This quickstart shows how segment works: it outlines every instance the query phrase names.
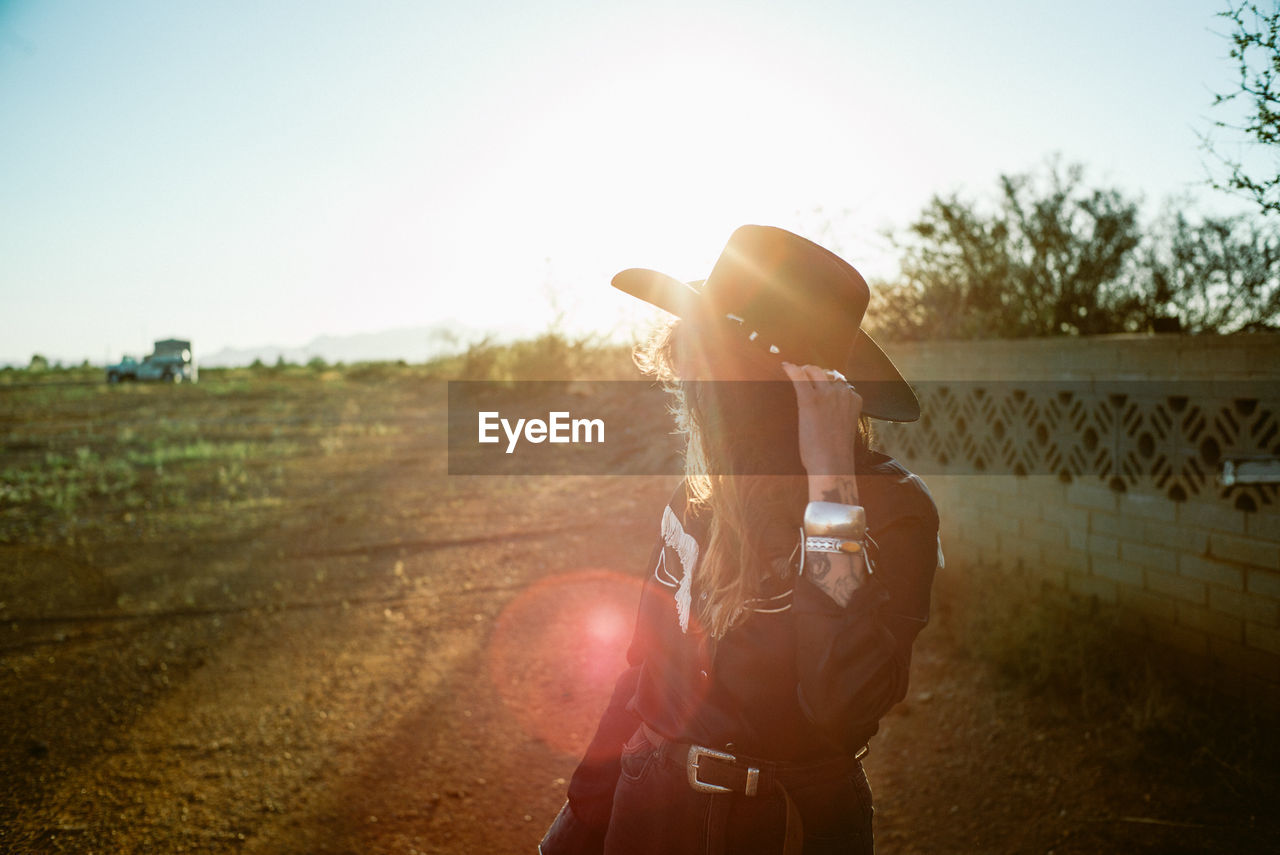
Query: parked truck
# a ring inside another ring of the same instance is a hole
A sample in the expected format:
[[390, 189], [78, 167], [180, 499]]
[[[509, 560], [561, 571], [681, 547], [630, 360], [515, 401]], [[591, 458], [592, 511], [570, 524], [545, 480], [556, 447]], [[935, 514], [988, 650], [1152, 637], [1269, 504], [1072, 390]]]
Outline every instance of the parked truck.
[[139, 361], [131, 356], [125, 356], [120, 363], [106, 366], [106, 380], [112, 384], [126, 381], [157, 381], [171, 383], [196, 382], [198, 378], [198, 369], [192, 353], [190, 340], [166, 339], [156, 341], [153, 353]]

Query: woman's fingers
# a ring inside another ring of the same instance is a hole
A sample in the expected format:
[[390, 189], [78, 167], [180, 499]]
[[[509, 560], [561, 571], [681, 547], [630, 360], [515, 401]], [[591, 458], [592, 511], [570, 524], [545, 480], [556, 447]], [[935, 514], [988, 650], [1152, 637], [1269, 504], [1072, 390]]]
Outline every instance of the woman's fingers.
[[[783, 369], [794, 383], [805, 387], [807, 392], [822, 389], [838, 390], [847, 385], [847, 380], [840, 372], [830, 369], [824, 369], [816, 365], [808, 364], [798, 366], [788, 362], [782, 362]], [[831, 386], [825, 385], [833, 382], [841, 384], [838, 386]]]
[[807, 392], [812, 390], [810, 374], [805, 370], [810, 366], [799, 366], [783, 361], [782, 366], [789, 379], [800, 389]]
[[862, 397], [840, 372], [809, 364], [799, 366], [784, 361], [781, 366], [795, 386], [799, 397], [807, 406], [813, 406], [825, 401], [830, 402], [830, 406], [842, 407], [849, 406], [855, 418], [860, 415], [862, 407]]
[[851, 471], [851, 437], [856, 431], [862, 403], [861, 398], [840, 373], [813, 365], [798, 365], [783, 362], [783, 369], [795, 388], [798, 407], [800, 456], [808, 472], [814, 474]]

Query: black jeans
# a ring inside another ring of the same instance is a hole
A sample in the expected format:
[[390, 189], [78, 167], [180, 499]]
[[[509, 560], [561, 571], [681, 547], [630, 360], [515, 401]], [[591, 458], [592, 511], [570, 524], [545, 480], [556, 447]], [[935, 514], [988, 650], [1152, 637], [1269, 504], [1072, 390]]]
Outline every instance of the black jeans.
[[[683, 757], [651, 745], [641, 728], [627, 743], [621, 755], [621, 770], [604, 847], [605, 855], [758, 855], [775, 855], [782, 851], [786, 819], [785, 802], [781, 793], [748, 797], [740, 794], [700, 793], [690, 787]], [[847, 763], [797, 764], [785, 768], [780, 778], [803, 818], [805, 855], [870, 855], [873, 851], [871, 791], [860, 761], [847, 757]]]

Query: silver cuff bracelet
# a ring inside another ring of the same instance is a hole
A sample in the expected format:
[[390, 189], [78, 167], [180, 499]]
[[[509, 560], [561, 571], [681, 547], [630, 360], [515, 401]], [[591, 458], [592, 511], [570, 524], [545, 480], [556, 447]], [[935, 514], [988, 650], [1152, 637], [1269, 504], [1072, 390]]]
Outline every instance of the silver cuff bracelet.
[[836, 537], [824, 537], [808, 536], [805, 541], [805, 552], [822, 552], [842, 554], [856, 554], [863, 551], [863, 544], [857, 540], [847, 540]]
[[808, 537], [825, 537], [846, 540], [860, 541], [864, 539], [866, 531], [865, 509], [861, 506], [819, 501], [810, 501], [806, 507], [803, 523], [804, 534]]

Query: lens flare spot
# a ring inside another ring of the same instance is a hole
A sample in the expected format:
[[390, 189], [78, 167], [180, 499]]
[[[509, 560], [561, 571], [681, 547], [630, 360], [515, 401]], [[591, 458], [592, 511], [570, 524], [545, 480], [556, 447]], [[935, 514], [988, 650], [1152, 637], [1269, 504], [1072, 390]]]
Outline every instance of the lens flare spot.
[[599, 607], [593, 610], [587, 615], [586, 622], [589, 640], [597, 644], [607, 647], [615, 647], [621, 642], [625, 644], [625, 637], [628, 631], [627, 620], [622, 613], [611, 605]]
[[497, 621], [488, 656], [489, 676], [506, 706], [526, 732], [567, 753], [580, 755], [587, 745], [620, 673], [627, 667], [625, 655], [629, 645], [642, 586], [640, 580], [610, 571], [588, 570], [546, 578], [530, 586], [504, 609]]

